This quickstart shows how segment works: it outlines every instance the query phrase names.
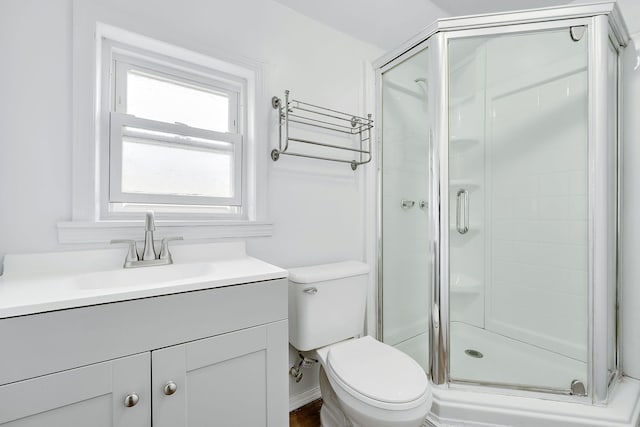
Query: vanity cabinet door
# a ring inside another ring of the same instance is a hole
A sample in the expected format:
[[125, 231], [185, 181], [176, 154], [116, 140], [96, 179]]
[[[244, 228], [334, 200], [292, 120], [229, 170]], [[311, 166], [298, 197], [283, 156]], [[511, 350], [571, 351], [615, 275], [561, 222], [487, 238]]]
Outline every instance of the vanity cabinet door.
[[287, 321], [282, 321], [246, 329], [159, 350], [152, 352], [153, 427], [167, 427], [182, 426], [189, 427], [212, 426], [237, 427], [281, 427], [288, 424], [287, 357], [288, 342]]
[[[5, 385], [0, 387], [0, 425], [4, 427], [49, 427], [54, 426], [85, 427], [151, 427], [150, 370], [150, 354], [149, 352], [95, 364]], [[134, 405], [135, 398], [133, 392], [138, 398]]]

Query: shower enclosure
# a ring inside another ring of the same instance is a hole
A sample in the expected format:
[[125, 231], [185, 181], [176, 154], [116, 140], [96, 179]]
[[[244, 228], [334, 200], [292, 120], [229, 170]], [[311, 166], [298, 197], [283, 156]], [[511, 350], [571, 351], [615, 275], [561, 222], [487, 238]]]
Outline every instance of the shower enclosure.
[[589, 5], [440, 20], [423, 34], [379, 61], [377, 69], [379, 129], [379, 217], [378, 337], [415, 358], [430, 375], [433, 383], [443, 387], [482, 388], [513, 395], [544, 393], [547, 399], [605, 402], [618, 374], [617, 311], [618, 286], [619, 100], [619, 56], [629, 37], [614, 2]]

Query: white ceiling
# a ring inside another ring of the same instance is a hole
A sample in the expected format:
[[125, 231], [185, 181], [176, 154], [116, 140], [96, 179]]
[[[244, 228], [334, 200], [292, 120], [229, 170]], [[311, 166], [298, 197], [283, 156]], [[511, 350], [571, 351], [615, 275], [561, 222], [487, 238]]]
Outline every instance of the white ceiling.
[[453, 16], [488, 13], [503, 11], [538, 8], [560, 5], [570, 3], [570, 0], [429, 0]]
[[280, 3], [326, 25], [387, 51], [393, 49], [419, 32], [438, 18], [483, 13], [534, 8], [565, 4], [570, 3], [570, 0], [321, 0], [274, 0]]
[[368, 43], [379, 47], [386, 51], [395, 47], [420, 31], [438, 18], [450, 15], [428, 0], [274, 0], [313, 19]]

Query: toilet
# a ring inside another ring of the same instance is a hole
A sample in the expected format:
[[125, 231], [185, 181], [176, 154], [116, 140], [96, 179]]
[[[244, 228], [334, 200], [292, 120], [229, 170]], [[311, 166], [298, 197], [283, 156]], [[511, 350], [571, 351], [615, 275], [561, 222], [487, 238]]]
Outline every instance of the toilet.
[[289, 341], [297, 350], [310, 353], [321, 364], [319, 381], [323, 403], [321, 414], [322, 427], [421, 427], [432, 404], [431, 390], [428, 379], [419, 364], [402, 352], [369, 336], [363, 336], [369, 266], [356, 260], [336, 263], [289, 269]]

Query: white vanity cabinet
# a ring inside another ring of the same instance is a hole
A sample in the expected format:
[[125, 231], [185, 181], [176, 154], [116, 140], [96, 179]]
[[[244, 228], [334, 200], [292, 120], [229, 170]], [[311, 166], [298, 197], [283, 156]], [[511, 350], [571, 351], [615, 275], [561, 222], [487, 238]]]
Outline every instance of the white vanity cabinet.
[[282, 347], [280, 336], [288, 330], [286, 324], [274, 323], [171, 347], [152, 352], [153, 375], [152, 380], [153, 427], [196, 426], [208, 426], [215, 419], [220, 426], [231, 427], [260, 427], [288, 425], [288, 421], [281, 418], [283, 414], [272, 410], [268, 391], [274, 376], [286, 377], [280, 362], [284, 355], [287, 347]]
[[[67, 427], [77, 426], [106, 427], [139, 427], [151, 425], [151, 401], [148, 397], [151, 391], [149, 378], [151, 366], [149, 353], [143, 353], [74, 369], [6, 385], [0, 387], [0, 425], [10, 427]], [[128, 407], [124, 404], [126, 398], [131, 406], [135, 400], [136, 405]]]
[[288, 425], [287, 353], [288, 345], [287, 318], [287, 284], [284, 278], [222, 287], [0, 319], [0, 426], [91, 426], [146, 427], [219, 425], [224, 426], [280, 427]]

